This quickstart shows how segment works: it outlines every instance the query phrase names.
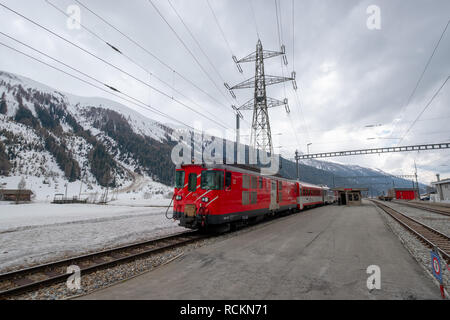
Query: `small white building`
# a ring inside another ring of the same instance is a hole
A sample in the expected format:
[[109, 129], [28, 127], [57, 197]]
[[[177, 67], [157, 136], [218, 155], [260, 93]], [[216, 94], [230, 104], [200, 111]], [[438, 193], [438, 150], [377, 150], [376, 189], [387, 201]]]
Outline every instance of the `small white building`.
[[448, 179], [440, 180], [438, 174], [438, 181], [434, 182], [431, 183], [434, 188], [435, 186], [437, 193], [436, 200], [438, 201], [445, 202], [449, 202], [450, 204], [450, 178]]

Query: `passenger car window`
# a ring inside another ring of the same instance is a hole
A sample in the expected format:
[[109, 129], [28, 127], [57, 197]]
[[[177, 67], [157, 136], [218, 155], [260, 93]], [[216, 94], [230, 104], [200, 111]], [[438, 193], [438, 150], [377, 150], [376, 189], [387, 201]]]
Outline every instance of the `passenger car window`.
[[242, 178], [242, 188], [245, 189], [249, 189], [250, 183], [250, 177], [247, 175], [243, 175]]
[[250, 203], [252, 204], [256, 204], [257, 202], [257, 192], [251, 192], [251, 193], [250, 197], [251, 195]]
[[257, 177], [252, 176], [251, 179], [251, 188], [253, 189], [257, 189], [258, 186], [257, 181]]
[[242, 205], [248, 205], [249, 203], [249, 199], [250, 201], [249, 196], [250, 195], [249, 191], [243, 191], [242, 194]]

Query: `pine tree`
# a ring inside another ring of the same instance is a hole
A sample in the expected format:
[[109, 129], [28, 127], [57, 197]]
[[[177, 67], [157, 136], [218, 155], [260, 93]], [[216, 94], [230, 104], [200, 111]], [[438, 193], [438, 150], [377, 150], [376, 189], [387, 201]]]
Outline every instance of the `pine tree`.
[[8, 155], [6, 152], [6, 149], [3, 143], [0, 140], [0, 175], [2, 175], [7, 176], [12, 166], [9, 160]]
[[0, 105], [0, 113], [2, 114], [6, 114], [7, 112], [6, 98], [5, 93], [3, 93], [1, 98]]

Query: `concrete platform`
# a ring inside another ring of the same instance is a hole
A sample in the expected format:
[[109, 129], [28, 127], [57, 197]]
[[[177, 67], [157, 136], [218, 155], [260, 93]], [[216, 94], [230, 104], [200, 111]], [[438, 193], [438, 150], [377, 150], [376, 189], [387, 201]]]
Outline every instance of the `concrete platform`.
[[[440, 299], [439, 289], [434, 285], [431, 279], [410, 255], [397, 238], [385, 224], [380, 214], [371, 204], [365, 201], [362, 207], [327, 206], [300, 213], [229, 239], [192, 251], [181, 258], [152, 272], [81, 298], [86, 299], [272, 299]], [[381, 290], [368, 291], [366, 283], [368, 276], [365, 271], [369, 265], [378, 265], [381, 269]]]

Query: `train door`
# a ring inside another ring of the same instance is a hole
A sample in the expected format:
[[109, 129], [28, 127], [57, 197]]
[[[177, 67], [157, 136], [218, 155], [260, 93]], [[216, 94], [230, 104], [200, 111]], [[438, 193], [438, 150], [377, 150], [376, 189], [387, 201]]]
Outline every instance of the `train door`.
[[303, 191], [302, 187], [298, 182], [297, 186], [298, 184], [298, 195], [297, 199], [298, 207], [300, 210], [303, 210]]
[[270, 204], [270, 210], [275, 210], [279, 209], [278, 196], [278, 190], [277, 181], [273, 181], [272, 179], [271, 184], [271, 190], [270, 197], [271, 195]]

